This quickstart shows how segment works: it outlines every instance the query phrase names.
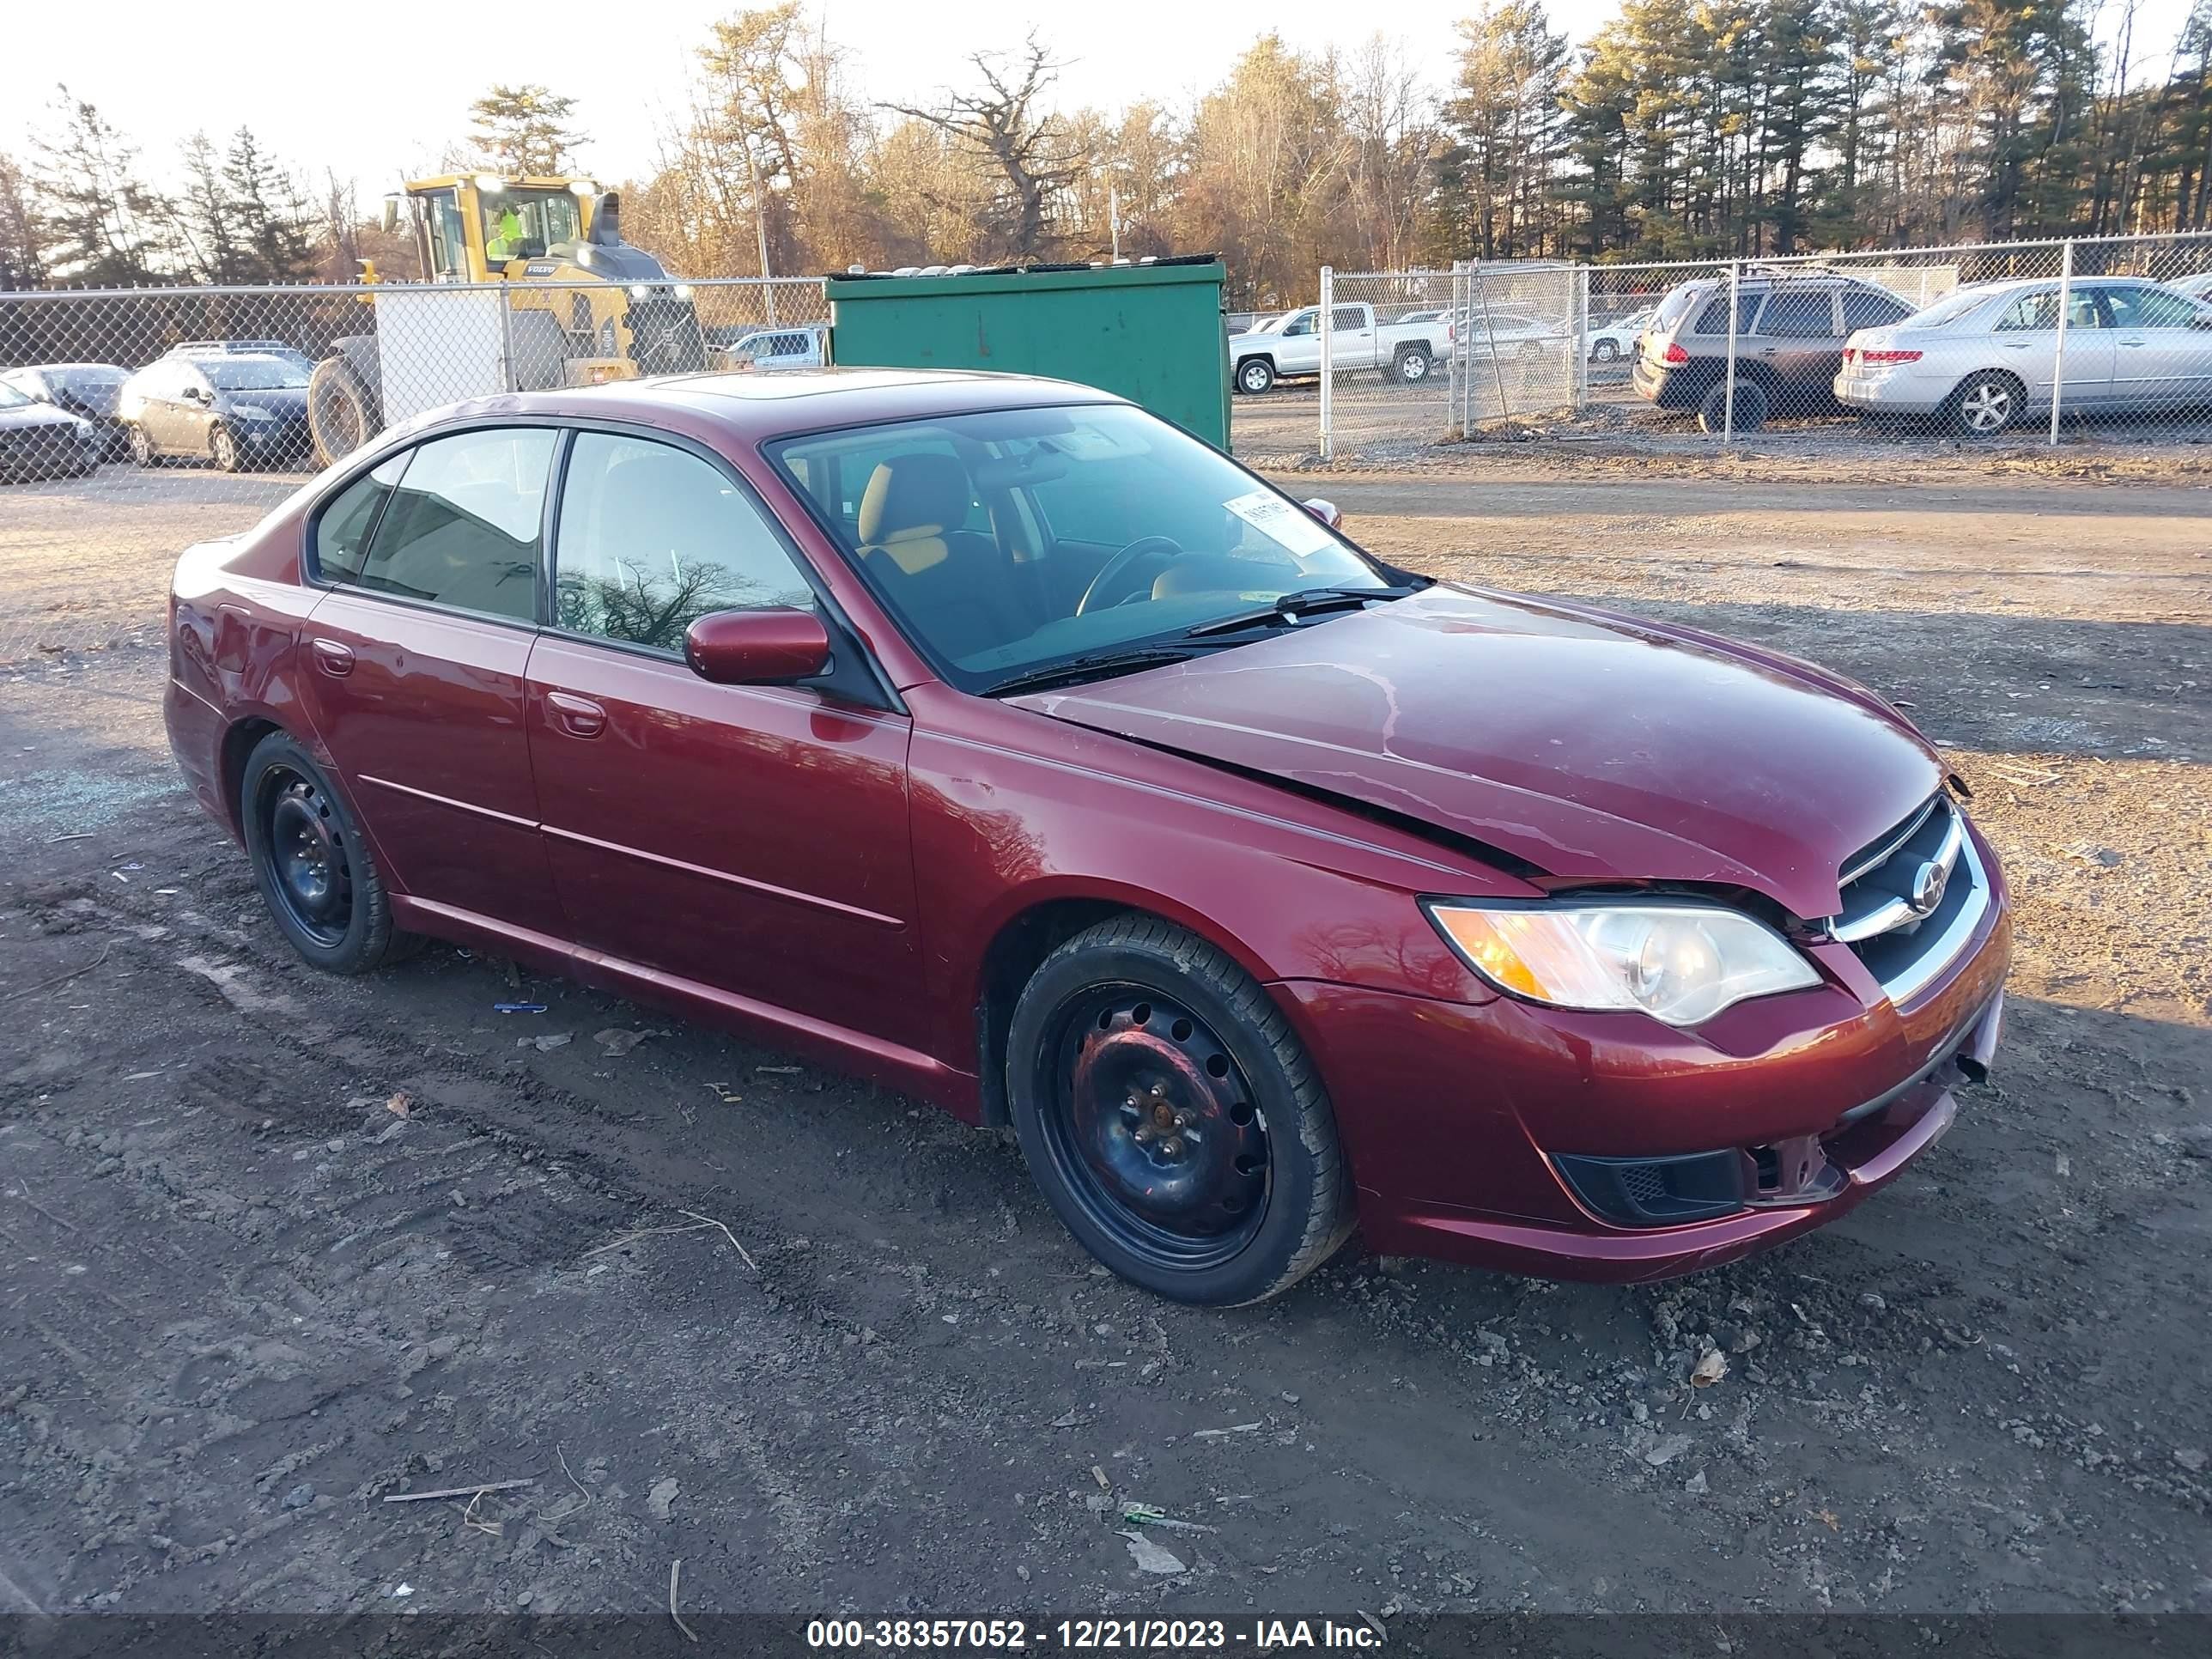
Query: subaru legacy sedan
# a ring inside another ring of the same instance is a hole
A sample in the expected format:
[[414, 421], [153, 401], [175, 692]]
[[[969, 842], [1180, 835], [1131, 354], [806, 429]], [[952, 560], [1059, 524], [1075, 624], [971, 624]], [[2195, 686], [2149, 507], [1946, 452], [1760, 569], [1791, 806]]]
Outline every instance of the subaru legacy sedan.
[[1839, 675], [1686, 629], [1409, 574], [1360, 550], [1324, 502], [1300, 503], [1188, 434], [1103, 392], [1036, 379], [853, 370], [670, 379], [487, 400], [397, 430], [313, 482], [247, 534], [189, 550], [175, 576], [166, 719], [191, 787], [246, 848], [274, 925], [313, 968], [360, 974], [434, 936], [674, 1007], [1015, 1131], [1043, 1196], [1083, 1245], [1128, 1280], [1194, 1304], [1242, 1304], [1281, 1291], [1360, 1230], [1369, 1248], [1565, 1278], [1650, 1279], [1734, 1259], [1841, 1216], [1939, 1139], [1995, 1048], [2010, 937], [2003, 881], [1942, 757], [1892, 704]]

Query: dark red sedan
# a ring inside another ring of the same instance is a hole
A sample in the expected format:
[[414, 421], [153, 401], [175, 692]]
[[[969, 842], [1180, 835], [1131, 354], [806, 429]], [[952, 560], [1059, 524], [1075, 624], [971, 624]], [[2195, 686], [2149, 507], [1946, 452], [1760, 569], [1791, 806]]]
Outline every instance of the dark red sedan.
[[2003, 882], [1935, 750], [1880, 697], [1802, 662], [1672, 627], [1419, 577], [1364, 555], [1333, 524], [1196, 440], [1104, 393], [1021, 378], [860, 372], [670, 380], [483, 401], [395, 433], [315, 481], [247, 535], [189, 550], [175, 578], [167, 726], [185, 775], [250, 854], [273, 921], [313, 966], [364, 972], [428, 934], [689, 1010], [1018, 1132], [1036, 1181], [1076, 1237], [1117, 1273], [1174, 1298], [1231, 1304], [1281, 1291], [1361, 1229], [1370, 1247], [1557, 1276], [1650, 1279], [1735, 1258], [1839, 1216], [1940, 1137], [1995, 1047], [2010, 939]]

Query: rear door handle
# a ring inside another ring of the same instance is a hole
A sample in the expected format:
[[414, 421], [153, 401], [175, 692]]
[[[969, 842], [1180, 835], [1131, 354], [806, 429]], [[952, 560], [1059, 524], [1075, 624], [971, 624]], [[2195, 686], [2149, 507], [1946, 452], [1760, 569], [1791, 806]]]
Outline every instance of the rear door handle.
[[342, 678], [350, 673], [356, 665], [356, 656], [351, 648], [338, 641], [316, 637], [310, 641], [313, 657], [319, 670], [329, 677]]
[[560, 691], [549, 691], [546, 695], [548, 703], [562, 727], [572, 735], [585, 738], [596, 738], [605, 730], [607, 714], [602, 706], [588, 699]]

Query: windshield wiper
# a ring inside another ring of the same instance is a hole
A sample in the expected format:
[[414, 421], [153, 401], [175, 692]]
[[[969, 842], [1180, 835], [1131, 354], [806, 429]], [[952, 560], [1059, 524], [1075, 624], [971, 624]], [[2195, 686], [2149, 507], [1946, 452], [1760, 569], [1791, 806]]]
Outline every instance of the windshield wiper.
[[1182, 661], [1199, 653], [1186, 645], [1152, 645], [1084, 655], [1020, 672], [988, 686], [981, 695], [994, 696], [1032, 690]]
[[1320, 587], [1285, 593], [1267, 605], [1201, 624], [1185, 631], [1184, 639], [1201, 639], [1261, 627], [1292, 625], [1298, 618], [1341, 610], [1362, 608], [1370, 600], [1392, 600], [1403, 598], [1416, 591], [1409, 586], [1384, 586], [1370, 588]]

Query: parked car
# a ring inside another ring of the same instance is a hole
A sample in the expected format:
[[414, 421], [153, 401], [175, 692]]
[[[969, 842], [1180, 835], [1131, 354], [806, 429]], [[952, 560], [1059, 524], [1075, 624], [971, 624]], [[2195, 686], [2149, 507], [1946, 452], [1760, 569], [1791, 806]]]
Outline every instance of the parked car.
[[129, 452], [128, 429], [116, 412], [121, 389], [131, 371], [117, 365], [95, 363], [69, 363], [28, 367], [0, 374], [0, 384], [9, 386], [33, 401], [59, 408], [99, 427], [104, 435], [103, 459], [119, 459]]
[[806, 325], [750, 331], [741, 334], [726, 346], [717, 345], [709, 349], [716, 367], [735, 370], [802, 368], [821, 368], [825, 363], [829, 328], [825, 325]]
[[1633, 354], [1640, 336], [1654, 323], [1657, 307], [1649, 307], [1607, 324], [1592, 324], [1586, 335], [1586, 348], [1589, 362], [1596, 363], [1612, 363]]
[[31, 398], [13, 386], [0, 381], [0, 480], [12, 481], [60, 476], [82, 476], [94, 471], [100, 461], [105, 436], [98, 426], [58, 407]]
[[118, 413], [129, 428], [131, 453], [139, 465], [150, 466], [168, 457], [205, 459], [223, 471], [296, 465], [312, 453], [307, 410], [311, 364], [266, 353], [169, 354], [132, 375], [121, 391]]
[[[1440, 316], [1425, 322], [1379, 324], [1370, 304], [1334, 305], [1330, 357], [1334, 370], [1381, 369], [1388, 378], [1409, 385], [1426, 380], [1436, 362], [1449, 355], [1449, 325]], [[1227, 341], [1233, 388], [1249, 396], [1264, 393], [1280, 379], [1317, 376], [1322, 364], [1321, 311], [1316, 306], [1285, 313], [1244, 333], [1231, 335]]]
[[[1326, 502], [1298, 503], [1200, 441], [1104, 392], [1026, 377], [858, 372], [641, 380], [480, 401], [382, 438], [241, 535], [186, 551], [175, 580], [166, 721], [189, 787], [245, 846], [273, 924], [313, 967], [357, 974], [431, 934], [681, 1008], [1017, 1132], [1034, 1177], [1071, 1231], [1115, 1273], [1172, 1298], [1236, 1304], [1281, 1291], [1361, 1227], [1370, 1247], [1555, 1276], [1646, 1280], [1730, 1260], [1835, 1218], [1890, 1179], [1953, 1122], [1952, 1082], [1992, 1056], [2011, 935], [1997, 861], [1947, 785], [1948, 759], [1875, 693], [1794, 659], [1664, 623], [1409, 574], [1347, 541]], [[1514, 687], [1468, 718], [1469, 686]]]
[[1856, 332], [1846, 347], [1833, 389], [1838, 400], [1870, 416], [1942, 416], [1967, 436], [1993, 436], [2051, 404], [2055, 375], [2063, 374], [2063, 405], [2084, 414], [2160, 411], [2212, 406], [2212, 305], [2146, 279], [2075, 277], [2070, 282], [2063, 358], [2059, 349], [2060, 283], [2055, 278], [2008, 281], [1966, 286], [1899, 325]]
[[2212, 301], [2212, 271], [2178, 279], [2166, 284], [2197, 300]]
[[[1833, 387], [1846, 338], [1856, 330], [1899, 322], [1914, 307], [1876, 285], [1834, 272], [1760, 268], [1747, 270], [1739, 282], [1734, 427], [1739, 431], [1755, 431], [1769, 416], [1825, 412], [1835, 409]], [[1680, 284], [1662, 301], [1636, 354], [1631, 378], [1636, 392], [1661, 408], [1692, 411], [1704, 431], [1720, 432], [1726, 417], [1729, 320], [1728, 280], [1716, 276]]]

